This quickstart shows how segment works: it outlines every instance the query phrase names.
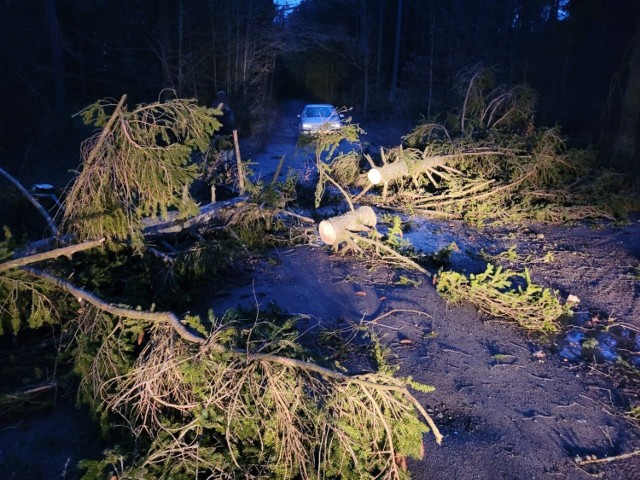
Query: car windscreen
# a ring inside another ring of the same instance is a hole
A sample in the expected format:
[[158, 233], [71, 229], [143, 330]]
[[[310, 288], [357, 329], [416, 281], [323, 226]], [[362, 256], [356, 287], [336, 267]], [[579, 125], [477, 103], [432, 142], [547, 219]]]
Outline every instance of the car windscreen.
[[334, 109], [331, 107], [309, 107], [304, 110], [302, 117], [315, 117], [328, 118], [334, 114]]

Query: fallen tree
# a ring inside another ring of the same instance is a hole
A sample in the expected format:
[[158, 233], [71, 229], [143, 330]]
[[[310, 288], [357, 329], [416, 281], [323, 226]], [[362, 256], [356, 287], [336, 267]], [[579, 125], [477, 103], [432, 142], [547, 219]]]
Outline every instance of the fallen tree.
[[370, 169], [367, 174], [368, 181], [373, 185], [383, 185], [383, 199], [387, 198], [389, 185], [395, 182], [400, 182], [409, 177], [417, 188], [421, 186], [420, 177], [425, 176], [437, 188], [439, 184], [435, 177], [450, 181], [452, 175], [462, 175], [461, 171], [449, 165], [450, 163], [459, 162], [465, 157], [476, 157], [490, 155], [500, 155], [500, 152], [494, 149], [477, 149], [473, 151], [464, 151], [456, 154], [444, 155], [430, 155], [430, 148], [425, 148], [422, 152], [416, 149], [399, 147], [392, 150], [386, 154], [381, 150], [382, 166]]
[[[477, 141], [470, 139], [448, 140], [433, 140], [420, 150], [414, 147], [400, 147], [382, 154], [383, 166], [371, 168], [367, 174], [367, 187], [355, 198], [362, 203], [428, 217], [463, 219], [469, 223], [479, 225], [488, 220], [495, 223], [528, 220], [555, 222], [562, 222], [593, 218], [617, 219], [638, 208], [638, 195], [624, 189], [621, 176], [594, 168], [594, 152], [588, 149], [567, 149], [557, 129], [539, 128], [528, 136], [502, 134], [491, 139], [496, 146], [486, 146], [489, 140]], [[383, 186], [381, 196], [363, 195], [375, 185]], [[422, 135], [415, 135], [425, 141]]]
[[[249, 196], [196, 209], [187, 189], [194, 177], [187, 161], [193, 148], [204, 146], [213, 114], [187, 101], [136, 107], [129, 116], [124, 97], [116, 104], [100, 102], [85, 111], [85, 118], [105, 128], [83, 148], [83, 165], [65, 200], [64, 230], [68, 244], [46, 242], [50, 249], [13, 259], [7, 238], [0, 246], [6, 260], [0, 263], [0, 293], [3, 297], [2, 321], [12, 320], [15, 329], [47, 323], [59, 324], [73, 342], [74, 370], [80, 375], [82, 396], [108, 424], [124, 425], [131, 437], [119, 438], [126, 451], [108, 453], [102, 461], [84, 463], [87, 478], [94, 478], [113, 468], [114, 455], [118, 455], [118, 479], [146, 476], [169, 478], [196, 472], [213, 476], [263, 476], [285, 478], [315, 478], [316, 474], [327, 477], [361, 478], [374, 473], [381, 478], [404, 478], [402, 458], [423, 456], [422, 435], [431, 429], [438, 444], [443, 439], [434, 423], [407, 387], [429, 392], [428, 386], [372, 371], [355, 374], [335, 369], [298, 345], [294, 321], [281, 314], [269, 317], [264, 312], [245, 320], [235, 317], [201, 319], [191, 315], [180, 316], [149, 303], [147, 308], [109, 301], [98, 292], [77, 284], [82, 265], [76, 259], [83, 254], [82, 263], [92, 263], [91, 253], [132, 248], [141, 256], [168, 243], [165, 239], [186, 233], [201, 242], [205, 233], [223, 231], [236, 243], [241, 233], [233, 233], [237, 226], [253, 229], [252, 235], [264, 237], [264, 225], [276, 218], [292, 218], [309, 224], [312, 220]], [[109, 258], [95, 269], [108, 282]], [[368, 224], [376, 225], [375, 213], [370, 207], [363, 207]], [[149, 135], [154, 122], [162, 120], [161, 134]], [[163, 257], [182, 254], [168, 245]], [[189, 268], [203, 269], [196, 256]], [[144, 170], [143, 163], [155, 155], [153, 165]], [[195, 124], [187, 127], [182, 123], [188, 116]], [[156, 244], [152, 249], [144, 243], [151, 238]], [[114, 109], [110, 116], [104, 111], [109, 104]], [[171, 164], [162, 176], [162, 164]], [[35, 322], [24, 322], [25, 314]]]
[[[97, 351], [91, 355], [84, 340], [79, 347], [77, 369], [84, 371], [82, 386], [85, 397], [103, 415], [120, 414], [140, 440], [149, 439], [149, 450], [140, 462], [120, 472], [120, 478], [132, 478], [143, 471], [169, 477], [194, 466], [220, 473], [256, 471], [266, 474], [286, 469], [283, 478], [310, 478], [308, 471], [365, 475], [372, 470], [383, 472], [386, 478], [401, 478], [401, 471], [397, 459], [407, 455], [419, 458], [423, 453], [422, 434], [428, 430], [414, 415], [414, 410], [430, 426], [439, 444], [443, 439], [432, 419], [406, 387], [422, 388], [414, 382], [372, 372], [352, 375], [299, 359], [292, 346], [295, 338], [286, 323], [265, 337], [256, 326], [252, 327], [252, 342], [241, 347], [233, 346], [243, 342], [235, 325], [215, 322], [210, 327], [195, 317], [180, 319], [172, 313], [140, 310], [111, 304], [60, 277], [26, 265], [43, 259], [38, 255], [28, 261], [12, 265], [67, 292], [82, 305], [76, 337], [90, 339]], [[138, 345], [146, 335], [148, 344], [139, 356], [130, 359], [128, 338], [137, 338]], [[209, 419], [220, 415], [226, 427], [222, 435]], [[258, 458], [246, 453], [247, 445], [260, 439], [254, 446], [263, 452]], [[263, 376], [267, 384], [255, 385], [245, 379], [253, 375]], [[174, 450], [192, 451], [193, 456], [173, 458]], [[239, 423], [243, 417], [256, 419], [247, 437], [247, 422]], [[102, 462], [86, 462], [85, 466], [102, 469]], [[276, 454], [279, 462], [258, 461], [264, 455], [266, 459]], [[176, 437], [175, 414], [183, 422]], [[195, 350], [178, 342], [175, 333], [184, 342], [198, 346]], [[295, 392], [295, 405], [282, 397]], [[193, 450], [193, 438], [199, 438], [199, 449]], [[238, 448], [246, 449], [242, 460], [236, 452]], [[217, 393], [213, 396], [201, 395], [203, 390]], [[129, 336], [127, 331], [148, 333]], [[86, 367], [82, 366], [88, 358], [94, 358]], [[124, 372], [115, 365], [127, 365]], [[156, 463], [159, 458], [173, 461]]]
[[[524, 220], [563, 222], [594, 218], [617, 219], [638, 208], [640, 204], [637, 193], [624, 184], [624, 176], [596, 167], [596, 152], [591, 149], [568, 149], [558, 127], [548, 128], [534, 126], [535, 93], [529, 87], [497, 85], [495, 73], [479, 64], [461, 74], [458, 89], [462, 96], [461, 109], [449, 113], [443, 124], [425, 122], [403, 137], [403, 146], [380, 153], [381, 166], [368, 159], [372, 167], [367, 174], [367, 185], [355, 200], [407, 213], [440, 218], [458, 218], [479, 226], [487, 221], [512, 223]], [[363, 194], [378, 185], [382, 186], [382, 198]]]

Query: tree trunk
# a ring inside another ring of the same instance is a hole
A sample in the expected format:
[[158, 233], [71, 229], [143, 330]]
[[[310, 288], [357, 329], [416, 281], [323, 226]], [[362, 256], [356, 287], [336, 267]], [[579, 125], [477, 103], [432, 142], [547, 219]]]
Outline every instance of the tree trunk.
[[172, 69], [172, 64], [174, 53], [172, 48], [171, 25], [173, 16], [171, 12], [170, 0], [161, 0], [158, 4], [158, 39], [159, 57], [162, 64], [162, 70], [164, 77], [164, 87], [175, 88], [175, 84]]
[[54, 114], [57, 119], [61, 119], [64, 115], [65, 103], [64, 68], [62, 58], [62, 36], [58, 21], [55, 0], [47, 0], [46, 5], [46, 14], [49, 31], [52, 64], [54, 91]]
[[212, 61], [213, 79], [213, 89], [216, 94], [219, 90], [218, 85], [218, 61], [217, 38], [216, 25], [215, 18], [218, 13], [212, 1], [213, 0], [209, 0], [209, 4], [211, 20], [211, 24], [210, 28], [211, 32], [211, 55]]
[[434, 57], [435, 28], [435, 7], [432, 5], [431, 20], [430, 45], [429, 72], [428, 102], [427, 111], [427, 120], [431, 119], [431, 114], [433, 95], [433, 79]]
[[178, 37], [177, 70], [177, 91], [179, 96], [184, 96], [184, 8], [182, 0], [179, 0], [178, 5]]
[[392, 163], [387, 163], [380, 167], [369, 170], [367, 177], [370, 182], [374, 185], [386, 184], [409, 176], [416, 177], [422, 174], [436, 173], [441, 176], [441, 173], [435, 171], [436, 168], [441, 168], [454, 173], [460, 173], [459, 171], [446, 165], [450, 161], [465, 156], [495, 155], [501, 152], [487, 150], [479, 152], [467, 152], [459, 154], [431, 156], [427, 156], [415, 162], [410, 162], [401, 158]]
[[372, 208], [368, 206], [364, 206], [342, 215], [321, 221], [318, 227], [320, 237], [325, 244], [335, 246], [347, 240], [353, 232], [357, 232], [368, 231], [376, 225], [377, 221], [376, 215]]
[[614, 162], [616, 166], [624, 169], [633, 167], [637, 155], [636, 146], [638, 139], [638, 127], [640, 116], [640, 19], [634, 40], [628, 65], [628, 77], [621, 111], [619, 127], [613, 146]]
[[414, 183], [418, 177], [425, 174], [434, 185], [438, 185], [433, 175], [444, 178], [448, 178], [450, 174], [459, 174], [463, 173], [454, 168], [447, 165], [450, 161], [463, 157], [472, 156], [499, 155], [500, 151], [490, 150], [484, 150], [482, 151], [472, 151], [449, 155], [435, 156], [427, 156], [417, 161], [411, 161], [401, 158], [392, 163], [386, 163], [380, 167], [370, 169], [367, 175], [369, 182], [374, 185], [384, 185], [383, 197], [386, 197], [387, 193], [388, 185], [393, 182], [408, 177], [414, 178]]
[[387, 184], [391, 181], [405, 177], [409, 175], [409, 165], [403, 159], [395, 162], [386, 164], [378, 168], [372, 168], [367, 175], [368, 180], [374, 185]]
[[384, 12], [385, 0], [380, 0], [379, 22], [378, 27], [377, 49], [376, 60], [375, 88], [376, 89], [375, 94], [377, 97], [380, 94], [381, 84], [382, 50], [383, 42]]
[[370, 54], [371, 50], [370, 45], [369, 27], [368, 20], [368, 9], [367, 0], [363, 0], [363, 15], [362, 13], [363, 25], [362, 30], [363, 52], [364, 56], [363, 61], [364, 76], [363, 101], [363, 114], [366, 119], [367, 114], [369, 95], [369, 84]]
[[401, 40], [402, 20], [403, 0], [398, 0], [396, 30], [394, 50], [394, 55], [391, 85], [389, 95], [389, 101], [392, 102], [395, 98], [397, 87], [399, 64], [400, 50]]

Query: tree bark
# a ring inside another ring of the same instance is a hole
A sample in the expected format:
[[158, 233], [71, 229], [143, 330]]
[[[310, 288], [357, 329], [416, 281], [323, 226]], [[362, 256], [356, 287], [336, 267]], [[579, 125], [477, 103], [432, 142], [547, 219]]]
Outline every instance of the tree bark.
[[345, 241], [355, 232], [368, 231], [376, 225], [377, 221], [376, 215], [373, 209], [368, 206], [364, 206], [355, 210], [336, 217], [324, 220], [319, 224], [318, 228], [320, 236], [323, 242], [328, 245], [336, 246]]

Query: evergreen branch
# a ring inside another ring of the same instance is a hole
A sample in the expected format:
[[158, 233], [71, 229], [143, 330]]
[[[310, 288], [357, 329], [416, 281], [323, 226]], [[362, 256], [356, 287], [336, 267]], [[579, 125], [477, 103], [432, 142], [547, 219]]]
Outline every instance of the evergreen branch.
[[[405, 386], [396, 379], [397, 384], [378, 383], [371, 380], [372, 375], [347, 375], [310, 362], [267, 353], [250, 353], [245, 350], [234, 348], [229, 348], [217, 343], [211, 342], [206, 338], [195, 333], [186, 327], [173, 312], [153, 312], [117, 306], [104, 301], [97, 296], [59, 277], [38, 269], [23, 266], [23, 270], [37, 277], [48, 281], [67, 291], [80, 300], [84, 300], [99, 309], [115, 316], [165, 323], [171, 326], [181, 337], [189, 342], [204, 345], [215, 352], [236, 355], [244, 357], [248, 363], [264, 361], [316, 373], [323, 377], [378, 390], [398, 392], [404, 396], [415, 405], [420, 405]], [[436, 440], [439, 445], [443, 438], [432, 419], [424, 409], [420, 408], [419, 410], [433, 431]], [[393, 377], [377, 376], [387, 381], [394, 380]]]
[[[438, 445], [442, 443], [443, 436], [427, 412], [422, 408], [417, 400], [401, 382], [390, 377], [370, 374], [358, 375], [349, 375], [326, 368], [307, 361], [266, 353], [250, 353], [245, 350], [230, 348], [211, 342], [187, 328], [172, 312], [152, 312], [117, 306], [106, 302], [95, 295], [59, 277], [31, 267], [24, 267], [23, 270], [37, 277], [48, 281], [69, 292], [81, 301], [83, 300], [101, 310], [116, 316], [169, 324], [177, 334], [189, 342], [202, 345], [216, 352], [240, 356], [246, 358], [247, 363], [262, 362], [269, 362], [309, 372], [314, 372], [325, 378], [331, 379], [365, 388], [371, 388], [376, 390], [400, 393], [412, 403], [424, 418], [432, 430]], [[396, 384], [378, 383], [375, 379], [381, 379], [387, 382], [395, 380]]]
[[87, 157], [86, 164], [90, 165], [95, 158], [99, 152], [105, 140], [110, 133], [112, 127], [116, 120], [119, 116], [122, 109], [127, 96], [125, 93], [121, 98], [109, 120], [103, 129], [97, 142]]
[[176, 332], [183, 338], [193, 343], [204, 344], [206, 339], [190, 331], [173, 313], [167, 312], [153, 312], [121, 307], [111, 304], [101, 299], [97, 296], [83, 289], [60, 277], [51, 274], [42, 270], [29, 267], [23, 267], [23, 270], [37, 277], [48, 281], [70, 293], [80, 300], [83, 300], [93, 305], [101, 310], [116, 316], [131, 318], [155, 322], [164, 322], [170, 324]]
[[432, 276], [429, 272], [421, 266], [412, 260], [402, 255], [390, 247], [376, 240], [356, 235], [353, 235], [353, 239], [357, 241], [363, 241], [367, 243], [383, 250], [403, 263], [411, 267], [428, 276]]

